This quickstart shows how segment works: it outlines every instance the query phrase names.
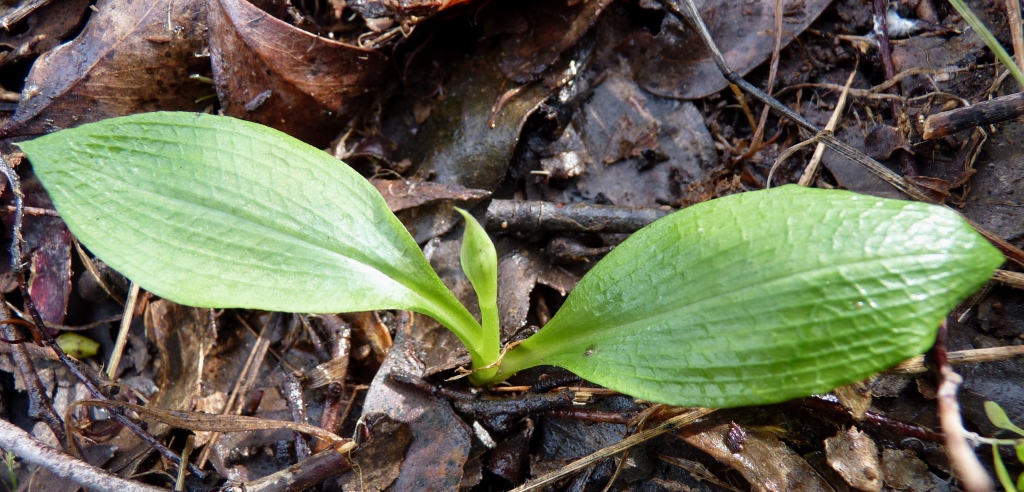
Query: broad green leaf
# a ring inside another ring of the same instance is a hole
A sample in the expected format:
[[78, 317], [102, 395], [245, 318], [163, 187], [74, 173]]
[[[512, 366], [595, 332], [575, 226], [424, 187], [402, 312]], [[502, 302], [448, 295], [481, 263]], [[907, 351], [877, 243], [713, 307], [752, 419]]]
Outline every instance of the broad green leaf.
[[938, 324], [957, 303], [984, 283], [1004, 258], [953, 211], [932, 205], [875, 198], [842, 191], [828, 191], [788, 186], [741, 194], [703, 203], [663, 218], [633, 235], [604, 258], [582, 279], [556, 315], [543, 329], [507, 354], [496, 380], [522, 369], [541, 364], [562, 366], [589, 380], [640, 398], [669, 404], [724, 407], [769, 403], [826, 391], [863, 378], [926, 350], [933, 343]]
[[985, 411], [991, 423], [998, 428], [1011, 431], [1023, 436], [1024, 436], [1024, 430], [1012, 423], [1005, 411], [994, 401], [984, 401], [984, 407]]
[[232, 118], [190, 113], [149, 113], [101, 121], [19, 143], [71, 232], [109, 265], [157, 295], [188, 305], [213, 308], [234, 307], [297, 312], [339, 312], [384, 309], [406, 309], [430, 315], [456, 332], [474, 355], [479, 347], [479, 325], [436, 276], [413, 239], [387, 207], [382, 197], [363, 177], [333, 157], [273, 129]]

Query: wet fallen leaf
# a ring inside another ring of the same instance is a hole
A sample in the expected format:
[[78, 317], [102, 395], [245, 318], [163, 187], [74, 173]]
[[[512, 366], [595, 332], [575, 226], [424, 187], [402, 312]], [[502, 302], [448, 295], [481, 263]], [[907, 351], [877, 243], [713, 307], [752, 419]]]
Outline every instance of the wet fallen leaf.
[[[660, 33], [655, 36], [646, 35], [636, 40], [637, 48], [632, 55], [636, 78], [643, 88], [661, 96], [684, 99], [696, 99], [708, 96], [725, 88], [727, 83], [694, 31], [671, 15], [666, 15]], [[725, 2], [710, 0], [695, 0], [696, 5], [730, 67], [739, 74], [744, 75], [770, 58], [774, 45], [772, 32], [774, 28], [774, 0], [756, 0], [745, 2]], [[785, 46], [810, 25], [829, 4], [828, 0], [788, 0], [783, 3], [783, 26], [782, 45]]]
[[[391, 121], [385, 121], [385, 132], [390, 135], [413, 135], [404, 145], [400, 145], [395, 160], [410, 159], [421, 172], [433, 172], [437, 183], [456, 184], [473, 189], [494, 190], [504, 177], [525, 120], [552, 91], [540, 84], [531, 84], [496, 108], [496, 105], [505, 92], [511, 89], [497, 65], [499, 50], [492, 49], [479, 53], [456, 55], [446, 66], [450, 67], [451, 77], [444, 85], [445, 97], [436, 102], [430, 117], [421, 125], [410, 129], [412, 106], [407, 98], [397, 98]], [[418, 72], [414, 67], [414, 73], [426, 73], [426, 69]], [[436, 51], [443, 52], [444, 47], [438, 47]], [[492, 108], [496, 110], [492, 121]]]
[[[26, 242], [24, 248], [25, 260], [29, 261], [29, 292], [45, 322], [63, 324], [71, 289], [71, 235], [60, 218], [40, 215], [26, 215], [24, 219], [23, 234]], [[30, 171], [19, 165], [22, 176], [22, 190], [25, 195], [25, 205], [45, 209], [53, 209], [52, 203], [40, 183]], [[10, 269], [9, 255], [3, 254], [4, 260], [0, 265], [0, 270], [8, 276]], [[4, 224], [9, 229], [13, 220], [13, 214], [4, 214]], [[17, 286], [12, 281], [3, 287], [12, 291]]]
[[88, 12], [89, 0], [72, 0], [61, 2], [55, 2], [42, 7], [23, 21], [26, 25], [22, 31], [17, 24], [11, 27], [21, 32], [14, 34], [7, 30], [0, 30], [0, 51], [8, 50], [0, 55], [0, 67], [7, 66], [51, 50], [64, 40], [77, 29]]
[[683, 437], [686, 441], [736, 470], [751, 484], [752, 490], [765, 492], [776, 491], [833, 491], [832, 487], [801, 457], [771, 433], [750, 428], [745, 429], [746, 438], [743, 443], [741, 449], [730, 449], [729, 443], [730, 424], [721, 424], [709, 429]]
[[[407, 324], [400, 323], [394, 346], [370, 386], [364, 404], [364, 414], [383, 413], [395, 421], [407, 423], [414, 438], [407, 451], [399, 475], [392, 485], [390, 490], [453, 490], [457, 488], [463, 474], [463, 468], [469, 456], [470, 434], [468, 426], [455, 415], [447, 401], [390, 380], [389, 375], [394, 372], [419, 377], [423, 372], [423, 365], [417, 360]], [[403, 312], [400, 316], [409, 316], [412, 314]]]
[[385, 415], [364, 415], [362, 419], [370, 435], [369, 441], [360, 444], [358, 449], [350, 455], [354, 470], [339, 477], [340, 490], [358, 490], [378, 492], [385, 490], [398, 478], [404, 460], [404, 456], [414, 437], [407, 424], [393, 420]]
[[26, 81], [18, 109], [6, 126], [0, 130], [0, 136], [40, 134], [112, 117], [159, 110], [195, 110], [201, 108], [194, 101], [213, 92], [211, 87], [189, 78], [190, 74], [205, 73], [208, 68], [206, 58], [198, 57], [206, 47], [205, 2], [197, 0], [101, 0], [85, 28], [78, 37], [37, 59]]
[[587, 166], [583, 172], [563, 186], [544, 186], [543, 180], [527, 180], [528, 199], [567, 203], [600, 200], [605, 204], [652, 207], [679, 200], [682, 186], [701, 178], [717, 159], [712, 139], [698, 110], [691, 103], [664, 99], [645, 92], [632, 80], [620, 73], [612, 72], [594, 92], [581, 110], [581, 116], [574, 119], [561, 138], [555, 142], [555, 149], [575, 146], [562, 140], [574, 141], [577, 133], [589, 156], [602, 156], [597, 164]]
[[853, 426], [825, 440], [825, 450], [828, 463], [849, 485], [857, 489], [870, 492], [877, 492], [881, 490], [883, 477], [878, 455], [878, 449], [873, 440]]
[[271, 16], [244, 0], [218, 0], [210, 3], [210, 49], [213, 72], [219, 98], [225, 114], [271, 126], [316, 146], [323, 147], [342, 132], [349, 119], [372, 102], [367, 96], [384, 84], [388, 69], [386, 57], [376, 52], [341, 43], [311, 34]]
[[524, 9], [513, 3], [509, 15], [494, 15], [496, 25], [487, 27], [489, 34], [504, 33], [501, 38], [502, 54], [499, 58], [500, 69], [512, 81], [523, 83], [535, 80], [558, 61], [561, 56], [578, 42], [596, 22], [599, 15], [612, 2], [608, 0], [586, 0], [574, 2], [536, 2], [532, 7]]
[[970, 180], [969, 184], [971, 191], [967, 195], [963, 208], [963, 213], [978, 224], [1004, 238], [1019, 238], [1024, 232], [1024, 221], [1020, 220], [1019, 215], [1024, 207], [1024, 197], [1020, 195], [1021, 186], [1024, 181], [1024, 126], [1017, 124], [999, 124], [999, 131], [989, 136], [974, 166], [977, 172]]
[[490, 195], [487, 191], [468, 188], [453, 184], [445, 184], [414, 179], [396, 180], [370, 179], [371, 182], [383, 196], [391, 212], [396, 212], [440, 201], [453, 201], [462, 202], [475, 201]]

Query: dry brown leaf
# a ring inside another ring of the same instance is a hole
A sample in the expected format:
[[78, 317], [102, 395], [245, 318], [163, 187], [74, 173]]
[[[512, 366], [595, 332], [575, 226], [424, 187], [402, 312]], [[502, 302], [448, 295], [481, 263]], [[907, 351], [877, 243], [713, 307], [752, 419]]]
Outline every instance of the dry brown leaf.
[[[669, 15], [665, 19], [660, 33], [656, 36], [645, 35], [635, 41], [636, 50], [632, 54], [636, 78], [643, 88], [664, 97], [687, 99], [699, 99], [724, 89], [728, 84], [694, 31]], [[695, 3], [730, 68], [743, 75], [770, 58], [774, 45], [773, 39], [775, 0], [758, 0], [743, 2], [728, 2], [709, 0], [696, 0]], [[824, 0], [789, 0], [784, 2], [783, 29], [782, 44], [786, 45], [810, 25], [831, 2]]]
[[198, 57], [206, 47], [205, 2], [200, 0], [100, 0], [97, 9], [81, 34], [77, 38], [38, 58], [27, 78], [17, 111], [5, 127], [0, 130], [0, 137], [40, 134], [112, 117], [159, 110], [197, 110], [197, 98], [214, 93], [210, 86], [189, 78], [190, 74], [205, 73], [208, 67], [206, 58]]
[[323, 147], [342, 131], [347, 121], [371, 102], [369, 95], [383, 85], [388, 68], [386, 57], [376, 52], [337, 42], [311, 34], [271, 16], [244, 0], [219, 0], [210, 2], [210, 49], [217, 92], [225, 114], [271, 126], [313, 145]]

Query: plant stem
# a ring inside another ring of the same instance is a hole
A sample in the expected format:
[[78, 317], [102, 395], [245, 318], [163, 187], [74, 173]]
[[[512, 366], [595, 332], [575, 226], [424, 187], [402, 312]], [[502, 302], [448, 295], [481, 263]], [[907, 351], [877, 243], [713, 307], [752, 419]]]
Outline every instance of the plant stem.
[[[492, 364], [498, 361], [500, 354], [500, 326], [497, 302], [481, 302], [482, 344], [479, 348], [482, 364], [475, 359], [473, 363], [474, 369]], [[498, 372], [498, 366], [474, 372], [470, 379], [472, 383], [478, 385], [490, 381]]]

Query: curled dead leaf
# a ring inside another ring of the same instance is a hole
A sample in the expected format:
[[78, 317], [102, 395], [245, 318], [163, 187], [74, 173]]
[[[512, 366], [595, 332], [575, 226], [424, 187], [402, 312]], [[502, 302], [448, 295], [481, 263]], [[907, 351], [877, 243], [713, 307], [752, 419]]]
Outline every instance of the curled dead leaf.
[[316, 36], [275, 18], [244, 0], [219, 0], [210, 3], [210, 49], [217, 92], [225, 114], [271, 126], [314, 145], [323, 146], [340, 133], [347, 120], [371, 102], [369, 96], [383, 84], [388, 70], [386, 57], [379, 53]]

